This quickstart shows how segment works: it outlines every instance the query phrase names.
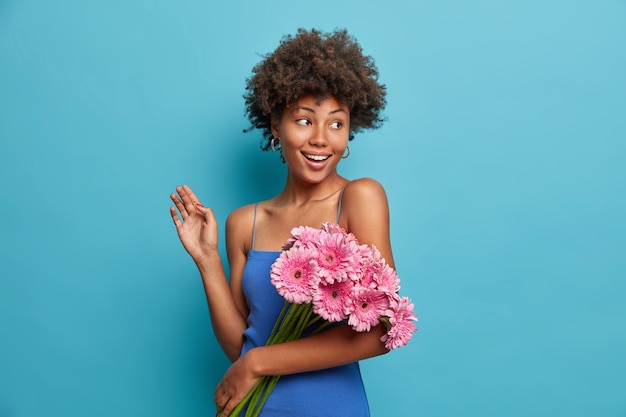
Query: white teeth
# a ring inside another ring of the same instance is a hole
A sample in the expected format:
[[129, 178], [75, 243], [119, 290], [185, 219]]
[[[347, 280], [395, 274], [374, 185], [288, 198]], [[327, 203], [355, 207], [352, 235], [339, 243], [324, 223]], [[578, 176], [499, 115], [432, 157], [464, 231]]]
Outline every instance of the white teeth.
[[327, 159], [331, 156], [327, 155], [305, 155], [306, 158], [311, 160], [318, 161], [322, 161]]

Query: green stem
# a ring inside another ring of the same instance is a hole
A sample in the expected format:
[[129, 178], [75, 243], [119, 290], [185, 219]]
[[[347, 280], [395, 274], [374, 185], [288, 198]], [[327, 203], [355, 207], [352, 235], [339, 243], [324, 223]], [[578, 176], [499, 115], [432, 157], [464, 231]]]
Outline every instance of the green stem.
[[280, 377], [281, 376], [270, 376], [267, 382], [267, 386], [265, 387], [264, 394], [261, 400], [255, 403], [254, 411], [250, 417], [257, 417], [266, 401], [276, 385]]
[[291, 304], [286, 301], [285, 301], [281, 310], [278, 317], [277, 318], [271, 333], [270, 334], [270, 338], [276, 333], [283, 323], [284, 320], [290, 309], [291, 305]]
[[246, 411], [245, 417], [257, 416], [265, 402], [266, 394], [261, 402], [259, 400], [262, 394], [266, 393], [268, 389], [268, 385], [271, 380], [271, 376], [263, 376], [259, 382], [258, 388], [254, 389], [254, 393], [249, 402], [249, 405]]
[[[305, 331], [321, 320], [323, 322], [313, 330], [310, 334], [317, 334], [332, 324], [324, 320], [317, 314], [313, 313], [313, 309], [311, 304], [292, 304], [285, 302], [265, 345], [271, 345], [299, 339]], [[231, 413], [232, 416], [237, 416], [242, 412], [243, 408], [247, 406], [245, 417], [257, 417], [281, 377], [276, 375], [274, 376], [263, 376]]]
[[[334, 323], [327, 321], [324, 320], [323, 323], [322, 323], [313, 330], [310, 335], [318, 334], [319, 333], [331, 326]], [[313, 324], [320, 320], [315, 319], [311, 324]], [[317, 315], [315, 316], [319, 317], [321, 320], [321, 317]]]

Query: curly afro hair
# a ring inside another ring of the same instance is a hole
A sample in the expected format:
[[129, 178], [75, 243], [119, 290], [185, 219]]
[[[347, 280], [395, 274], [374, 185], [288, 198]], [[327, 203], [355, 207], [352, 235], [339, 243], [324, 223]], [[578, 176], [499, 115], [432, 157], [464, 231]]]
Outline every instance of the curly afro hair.
[[272, 136], [271, 127], [271, 118], [279, 120], [285, 107], [296, 102], [302, 95], [311, 94], [324, 99], [330, 95], [350, 109], [350, 140], [354, 139], [354, 134], [365, 129], [376, 129], [385, 121], [381, 114], [386, 104], [386, 87], [378, 82], [378, 71], [372, 58], [363, 54], [362, 49], [354, 37], [350, 36], [345, 29], [327, 33], [323, 33], [315, 29], [308, 31], [304, 29], [298, 29], [296, 36], [288, 35], [283, 38], [275, 51], [267, 56], [253, 68], [253, 76], [246, 80], [246, 92], [244, 96], [247, 116], [252, 124], [251, 128], [261, 129], [264, 137], [261, 143], [262, 150], [269, 150]]

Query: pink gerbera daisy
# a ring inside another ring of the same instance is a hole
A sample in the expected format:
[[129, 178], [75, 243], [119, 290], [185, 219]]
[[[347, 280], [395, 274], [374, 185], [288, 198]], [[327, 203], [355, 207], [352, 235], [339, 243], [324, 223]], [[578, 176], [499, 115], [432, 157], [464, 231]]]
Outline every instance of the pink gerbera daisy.
[[351, 235], [354, 240], [354, 235], [350, 234], [348, 234], [344, 228], [335, 223], [333, 223], [327, 222], [322, 225], [322, 230], [327, 233], [332, 234], [340, 234], [346, 237], [350, 235]]
[[390, 299], [398, 301], [399, 299], [398, 293], [400, 289], [400, 281], [397, 274], [395, 270], [388, 265], [384, 263], [379, 274], [374, 278], [377, 284], [377, 288], [385, 293]]
[[417, 317], [413, 311], [413, 305], [407, 297], [403, 297], [397, 302], [392, 302], [390, 307], [385, 314], [389, 317], [389, 322], [391, 326], [385, 335], [380, 339], [385, 343], [385, 347], [390, 350], [406, 345], [417, 328], [413, 321], [417, 321]]
[[294, 246], [298, 247], [303, 246], [308, 246], [314, 243], [319, 241], [322, 230], [308, 226], [299, 226], [301, 227], [296, 227], [291, 230], [291, 236], [283, 246], [282, 249], [287, 250]]
[[355, 330], [360, 332], [364, 331], [368, 331], [379, 323], [381, 317], [385, 315], [385, 311], [389, 308], [389, 300], [383, 292], [368, 287], [355, 286], [352, 292], [350, 312], [348, 322]]
[[326, 283], [322, 281], [314, 295], [313, 300], [313, 311], [318, 314], [323, 318], [331, 322], [337, 322], [343, 320], [347, 317], [347, 313], [350, 303], [351, 291], [354, 285], [352, 281], [347, 280], [342, 282], [337, 281], [331, 284]]
[[349, 274], [353, 272], [358, 264], [358, 259], [355, 252], [355, 246], [348, 243], [343, 234], [337, 233], [332, 234], [322, 233], [319, 240], [319, 245], [317, 245], [317, 250], [318, 254], [317, 259], [320, 277], [327, 283], [332, 283], [336, 281], [343, 281], [347, 279]]
[[375, 246], [360, 245], [356, 242], [353, 242], [356, 247], [352, 250], [356, 253], [355, 258], [358, 259], [358, 264], [355, 269], [355, 271], [351, 274], [350, 278], [356, 281], [360, 285], [375, 288], [374, 277], [375, 274], [379, 273], [380, 268], [382, 267], [383, 261], [380, 256], [380, 253]]
[[378, 280], [377, 276], [380, 275], [381, 271], [383, 265], [381, 261], [376, 261], [371, 259], [367, 262], [363, 262], [360, 268], [360, 273], [358, 277], [358, 284], [365, 287], [376, 289]]
[[313, 298], [313, 293], [319, 282], [318, 270], [315, 258], [315, 252], [305, 248], [297, 248], [295, 247], [288, 251], [282, 252], [272, 266], [270, 273], [272, 283], [276, 288], [279, 294], [285, 298], [288, 302], [300, 304], [311, 302]]

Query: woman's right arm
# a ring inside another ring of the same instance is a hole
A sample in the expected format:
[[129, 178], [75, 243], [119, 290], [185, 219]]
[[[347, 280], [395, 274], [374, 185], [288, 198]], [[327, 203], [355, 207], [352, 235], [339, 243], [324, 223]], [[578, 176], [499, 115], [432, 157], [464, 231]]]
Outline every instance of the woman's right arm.
[[[236, 210], [227, 220], [227, 248], [231, 269], [231, 285], [229, 285], [218, 250], [218, 232], [217, 223], [212, 210], [202, 206], [199, 200], [188, 186], [176, 187], [176, 193], [170, 196], [176, 207], [171, 207], [170, 211], [181, 242], [196, 264], [201, 275], [206, 296], [214, 333], [222, 349], [230, 360], [234, 361], [239, 357], [243, 341], [243, 332], [246, 326], [247, 309], [241, 288], [241, 275], [245, 261], [245, 253], [243, 249], [243, 240], [238, 239], [242, 233], [238, 229], [236, 218], [239, 214]], [[180, 217], [176, 211], [180, 212]]]

